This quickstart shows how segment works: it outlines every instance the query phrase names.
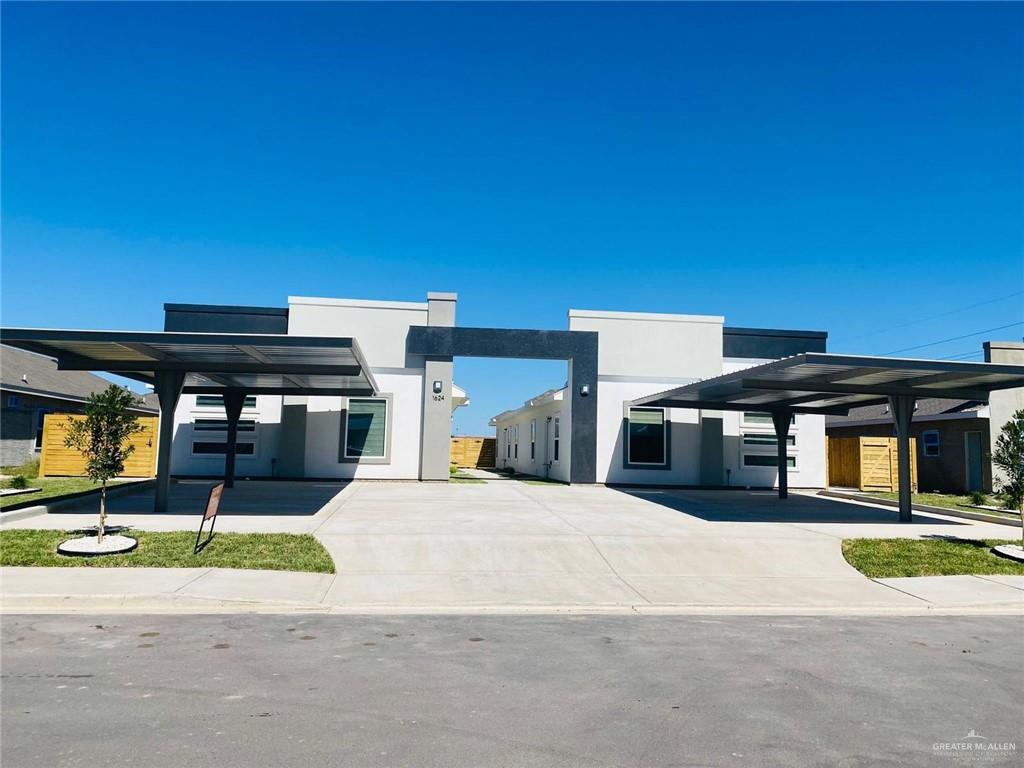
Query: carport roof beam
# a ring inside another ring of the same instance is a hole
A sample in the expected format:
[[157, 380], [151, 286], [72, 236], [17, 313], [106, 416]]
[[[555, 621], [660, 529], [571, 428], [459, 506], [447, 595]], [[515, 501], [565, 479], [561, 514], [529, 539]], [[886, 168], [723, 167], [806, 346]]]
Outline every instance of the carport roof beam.
[[279, 334], [242, 334], [66, 330], [3, 328], [0, 332], [1, 343], [56, 358], [59, 369], [104, 371], [151, 383], [159, 372], [179, 372], [185, 375], [183, 392], [198, 394], [221, 394], [229, 388], [243, 390], [250, 394], [341, 395], [374, 395], [378, 390], [373, 375], [355, 339], [348, 337], [308, 337]]
[[940, 398], [987, 400], [991, 391], [1024, 386], [1024, 366], [1016, 365], [806, 353], [682, 386], [631, 401], [633, 406], [647, 406], [772, 412], [783, 408], [798, 413], [846, 415], [852, 407], [888, 402], [889, 397]]

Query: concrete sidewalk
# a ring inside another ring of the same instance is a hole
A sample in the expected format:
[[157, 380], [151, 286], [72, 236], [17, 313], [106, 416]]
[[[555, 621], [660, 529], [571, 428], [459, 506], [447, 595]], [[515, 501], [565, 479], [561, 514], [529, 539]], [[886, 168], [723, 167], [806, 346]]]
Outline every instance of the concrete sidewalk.
[[683, 614], [692, 613], [748, 614], [847, 615], [1021, 614], [1024, 609], [1024, 576], [955, 576], [868, 580], [823, 579], [813, 590], [802, 580], [742, 577], [693, 578], [690, 589], [676, 589], [661, 600], [642, 599], [623, 593], [612, 599], [606, 594], [590, 594], [580, 583], [577, 602], [566, 602], [565, 584], [554, 590], [532, 581], [538, 592], [527, 602], [446, 604], [421, 591], [416, 602], [389, 604], [378, 601], [352, 602], [344, 591], [336, 588], [341, 575], [209, 568], [166, 569], [148, 568], [2, 568], [0, 572], [3, 588], [2, 611], [9, 613], [132, 612], [212, 613], [225, 612], [279, 613], [441, 614], [592, 613]]

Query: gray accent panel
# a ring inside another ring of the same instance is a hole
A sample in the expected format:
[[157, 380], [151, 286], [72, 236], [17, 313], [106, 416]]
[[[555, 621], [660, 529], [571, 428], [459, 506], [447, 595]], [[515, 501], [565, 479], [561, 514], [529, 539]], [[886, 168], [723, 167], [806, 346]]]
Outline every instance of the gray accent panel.
[[344, 464], [385, 465], [391, 462], [391, 449], [393, 437], [393, 395], [389, 393], [380, 393], [375, 395], [355, 398], [359, 399], [381, 399], [386, 400], [385, 455], [381, 458], [355, 457], [345, 457], [345, 450], [347, 434], [348, 397], [344, 399], [341, 414], [341, 426], [339, 432], [339, 463]]
[[702, 485], [711, 486], [719, 486], [723, 484], [724, 470], [724, 449], [723, 420], [720, 415], [711, 415], [702, 411], [700, 415], [700, 479]]
[[723, 357], [746, 358], [776, 359], [806, 352], [826, 352], [828, 333], [823, 331], [812, 331], [724, 327], [723, 332]]
[[305, 476], [305, 459], [307, 408], [308, 397], [284, 396], [282, 405], [281, 428], [276, 468], [276, 476], [290, 478], [300, 478]]
[[[441, 357], [476, 357], [542, 359], [561, 359], [569, 361], [571, 428], [570, 483], [596, 483], [598, 351], [598, 333], [593, 331], [553, 331], [518, 329], [412, 326], [407, 337], [407, 353]], [[589, 387], [589, 395], [585, 397], [579, 393], [584, 384]]]
[[184, 304], [165, 304], [164, 331], [191, 332], [288, 334], [288, 308], [280, 308], [218, 305]]
[[[423, 392], [423, 412], [422, 442], [420, 457], [420, 480], [448, 480], [449, 473], [451, 424], [452, 413], [451, 408], [453, 364], [451, 358], [434, 359], [428, 357], [425, 361]], [[433, 392], [433, 383], [436, 379], [442, 383], [442, 392], [438, 394]]]

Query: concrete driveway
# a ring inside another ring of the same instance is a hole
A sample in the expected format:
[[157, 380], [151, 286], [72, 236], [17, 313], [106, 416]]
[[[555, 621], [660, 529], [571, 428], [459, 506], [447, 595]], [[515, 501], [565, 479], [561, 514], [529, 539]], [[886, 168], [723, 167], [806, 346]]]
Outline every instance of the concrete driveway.
[[[919, 608], [928, 603], [899, 589], [864, 578], [841, 555], [841, 540], [849, 536], [918, 536], [923, 535], [1006, 536], [1009, 528], [922, 516], [916, 524], [898, 525], [894, 510], [798, 494], [783, 502], [764, 492], [622, 491], [601, 487], [538, 486], [498, 480], [484, 484], [356, 484], [316, 533], [334, 557], [338, 573], [325, 598], [328, 604], [409, 608], [491, 606], [725, 606], [856, 609]], [[993, 585], [993, 602], [1022, 600], [1024, 593], [1010, 585]]]
[[[310, 532], [320, 538], [335, 560], [336, 576], [194, 569], [196, 574], [142, 573], [152, 569], [102, 569], [6, 569], [4, 594], [92, 594], [104, 588], [128, 596], [152, 593], [151, 577], [164, 597], [259, 601], [275, 600], [347, 610], [490, 610], [629, 609], [646, 611], [696, 609], [876, 612], [913, 612], [938, 606], [1024, 610], [1024, 577], [869, 580], [848, 565], [841, 554], [842, 538], [950, 535], [971, 538], [1006, 538], [1016, 534], [1010, 527], [918, 514], [913, 524], [897, 524], [894, 509], [797, 493], [782, 502], [771, 492], [626, 490], [597, 487], [538, 485], [503, 480], [478, 484], [453, 484], [370, 482], [332, 485], [288, 483], [242, 483], [226, 499], [234, 513], [218, 521], [218, 530]], [[151, 530], [195, 529], [201, 504], [192, 515], [148, 515], [129, 497], [119, 500], [109, 522]], [[66, 528], [95, 524], [95, 513], [75, 506], [61, 513], [0, 522], [3, 527]], [[184, 484], [177, 493], [189, 498], [204, 494]]]

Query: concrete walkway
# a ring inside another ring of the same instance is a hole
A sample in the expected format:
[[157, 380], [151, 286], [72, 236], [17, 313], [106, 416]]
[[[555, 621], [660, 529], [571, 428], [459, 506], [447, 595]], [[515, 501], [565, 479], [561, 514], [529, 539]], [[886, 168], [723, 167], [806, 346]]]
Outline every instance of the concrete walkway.
[[[943, 611], [1024, 612], [1024, 577], [954, 577], [870, 580], [855, 571], [840, 554], [843, 537], [961, 536], [967, 538], [1006, 538], [1007, 527], [927, 515], [915, 515], [915, 524], [899, 525], [888, 508], [796, 494], [784, 502], [766, 492], [631, 491], [501, 481], [483, 484], [355, 483], [343, 487], [313, 514], [225, 515], [217, 529], [312, 532], [333, 555], [337, 575], [195, 569], [6, 569], [2, 572], [4, 609], [95, 608], [326, 610], [383, 612], [580, 611], [859, 613], [913, 613]], [[114, 513], [110, 522], [152, 530], [194, 529], [197, 516], [135, 514], [126, 502], [128, 514]], [[74, 511], [9, 522], [1, 527], [64, 528], [94, 523], [94, 516]], [[261, 483], [264, 504], [273, 512], [270, 494], [287, 492], [286, 484]]]

